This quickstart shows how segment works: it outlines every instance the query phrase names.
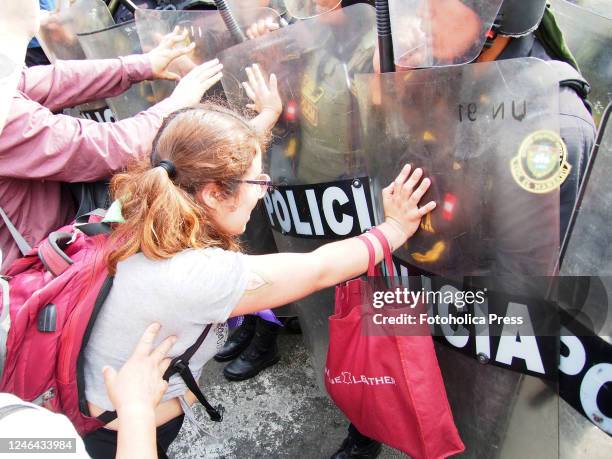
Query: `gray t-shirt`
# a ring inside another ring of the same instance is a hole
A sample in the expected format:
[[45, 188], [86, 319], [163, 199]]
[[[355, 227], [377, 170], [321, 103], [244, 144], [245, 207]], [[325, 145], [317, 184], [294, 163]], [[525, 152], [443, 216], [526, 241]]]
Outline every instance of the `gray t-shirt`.
[[[155, 321], [163, 325], [156, 341], [156, 345], [167, 336], [174, 335], [178, 338], [168, 357], [178, 356], [194, 343], [208, 323], [213, 325], [206, 339], [190, 361], [190, 368], [197, 381], [204, 365], [227, 340], [227, 328], [226, 321], [245, 291], [248, 279], [248, 268], [244, 254], [213, 248], [199, 250], [186, 250], [167, 260], [149, 260], [141, 252], [119, 263], [112, 288], [101, 310], [93, 328], [90, 340], [85, 350], [85, 392], [87, 400], [106, 410], [114, 409], [107, 396], [102, 374], [103, 366], [108, 365], [118, 370], [129, 358], [146, 327]], [[177, 374], [169, 380], [169, 387], [162, 401], [181, 396], [186, 392], [186, 386]]]

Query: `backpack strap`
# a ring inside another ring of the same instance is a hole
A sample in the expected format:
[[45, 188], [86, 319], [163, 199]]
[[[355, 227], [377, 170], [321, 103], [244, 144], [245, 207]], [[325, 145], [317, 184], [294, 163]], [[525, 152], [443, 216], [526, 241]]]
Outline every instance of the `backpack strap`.
[[[208, 324], [203, 331], [194, 344], [188, 348], [185, 352], [171, 361], [168, 368], [164, 374], [162, 379], [168, 381], [172, 375], [178, 374], [185, 383], [187, 387], [196, 397], [206, 410], [211, 420], [218, 422], [223, 419], [223, 407], [220, 405], [213, 407], [206, 398], [199, 387], [189, 368], [189, 361], [200, 347], [210, 331], [212, 324]], [[106, 425], [116, 419], [117, 415], [116, 411], [105, 411], [96, 418]]]
[[28, 404], [13, 404], [2, 407], [0, 407], [0, 420], [1, 420], [15, 412], [17, 412], [26, 409], [37, 409], [37, 408]]
[[[38, 256], [45, 267], [55, 278], [63, 273], [73, 264], [73, 260], [65, 253], [65, 247], [75, 238], [75, 233], [71, 233], [55, 231], [49, 234], [48, 238], [41, 243], [38, 248]], [[97, 209], [82, 216], [77, 218], [74, 227], [88, 236], [92, 237], [101, 234], [107, 234], [111, 232], [111, 228], [109, 224], [102, 222], [87, 223], [90, 216], [104, 217], [104, 210]]]
[[31, 247], [20, 232], [19, 232], [1, 206], [0, 208], [0, 215], [2, 218], [14, 241], [18, 247], [22, 255], [24, 256], [31, 251]]
[[55, 277], [57, 277], [67, 270], [73, 263], [73, 260], [63, 251], [74, 235], [70, 233], [55, 231], [50, 234], [38, 247], [38, 256], [45, 268]]

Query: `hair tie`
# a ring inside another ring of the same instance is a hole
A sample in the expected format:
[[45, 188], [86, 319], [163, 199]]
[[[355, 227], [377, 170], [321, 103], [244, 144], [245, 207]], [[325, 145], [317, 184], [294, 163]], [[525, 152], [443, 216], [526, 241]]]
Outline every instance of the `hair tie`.
[[175, 167], [171, 160], [161, 160], [158, 165], [158, 167], [162, 167], [167, 173], [170, 179], [172, 179], [176, 176], [177, 172]]

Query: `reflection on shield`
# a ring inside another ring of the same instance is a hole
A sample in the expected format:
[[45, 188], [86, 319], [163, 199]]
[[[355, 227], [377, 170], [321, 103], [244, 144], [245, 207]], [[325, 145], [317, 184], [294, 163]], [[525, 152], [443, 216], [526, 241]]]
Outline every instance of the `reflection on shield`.
[[592, 88], [588, 98], [592, 105], [594, 119], [598, 124], [606, 106], [612, 101], [612, 53], [610, 45], [612, 41], [612, 22], [609, 2], [607, 2], [607, 9], [608, 17], [596, 13], [597, 7], [590, 11], [586, 2], [584, 8], [570, 3], [564, 0], [552, 0], [552, 9], [569, 48], [578, 62], [580, 69]]
[[[115, 23], [105, 3], [101, 0], [77, 0], [74, 4], [58, 13], [50, 13], [42, 24], [37, 35], [42, 48], [52, 63], [59, 59], [66, 60], [80, 60], [87, 59], [76, 34], [89, 32], [111, 26]], [[103, 99], [78, 106], [77, 109], [81, 117], [101, 122], [115, 120], [114, 116]]]
[[[78, 33], [78, 39], [87, 58], [92, 59], [104, 59], [143, 53], [142, 52], [134, 20], [92, 32]], [[130, 117], [149, 108], [154, 102], [151, 86], [149, 82], [144, 81], [133, 85], [126, 91], [120, 95], [107, 100], [111, 108], [119, 120]]]
[[[176, 59], [168, 69], [182, 77], [196, 66], [217, 57], [222, 51], [235, 45], [237, 41], [230, 32], [218, 11], [197, 11], [155, 10], [138, 9], [135, 15], [138, 32], [143, 52], [148, 52], [159, 44], [164, 35], [171, 33], [176, 26], [182, 31], [187, 30], [188, 34], [186, 45], [192, 42], [196, 42], [196, 47], [190, 54]], [[269, 8], [254, 8], [252, 4], [249, 8], [233, 8], [232, 13], [239, 26], [244, 30], [261, 19], [271, 18], [277, 23], [279, 19], [278, 13]], [[153, 81], [152, 85], [156, 102], [162, 100], [170, 94], [175, 86], [175, 82], [163, 81]]]
[[393, 37], [394, 58], [397, 66], [405, 68], [420, 68], [462, 64], [472, 61], [479, 55], [504, 0], [473, 0], [469, 1], [455, 0], [389, 0], [389, 11]]
[[[562, 355], [560, 369], [560, 388], [563, 399], [560, 403], [560, 449], [567, 451], [567, 457], [597, 457], [602, 451], [609, 450], [612, 422], [609, 389], [612, 378], [612, 309], [609, 302], [612, 297], [612, 231], [609, 223], [612, 218], [612, 186], [608, 175], [612, 165], [612, 105], [608, 105], [602, 117], [598, 137], [589, 162], [577, 205], [572, 217], [571, 230], [563, 244], [561, 261], [560, 304], [565, 314], [565, 319], [562, 340], [564, 351]], [[585, 417], [576, 416], [577, 411]]]

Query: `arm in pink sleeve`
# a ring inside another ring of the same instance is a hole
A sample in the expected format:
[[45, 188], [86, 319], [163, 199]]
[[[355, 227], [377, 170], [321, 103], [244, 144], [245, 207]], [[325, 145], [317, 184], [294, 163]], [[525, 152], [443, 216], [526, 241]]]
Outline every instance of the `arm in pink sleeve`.
[[170, 97], [133, 117], [114, 123], [102, 123], [60, 115], [55, 115], [46, 108], [19, 95], [13, 99], [6, 125], [0, 137], [0, 174], [4, 177], [72, 182], [100, 180], [125, 167], [132, 158], [142, 157], [149, 154], [153, 140], [165, 116], [176, 109]]
[[31, 98], [53, 111], [57, 111], [61, 109], [94, 100], [119, 95], [126, 90], [134, 83], [153, 78], [150, 60], [148, 55], [144, 54], [101, 60], [57, 61], [54, 65], [42, 66], [35, 66], [23, 70], [18, 89]]

